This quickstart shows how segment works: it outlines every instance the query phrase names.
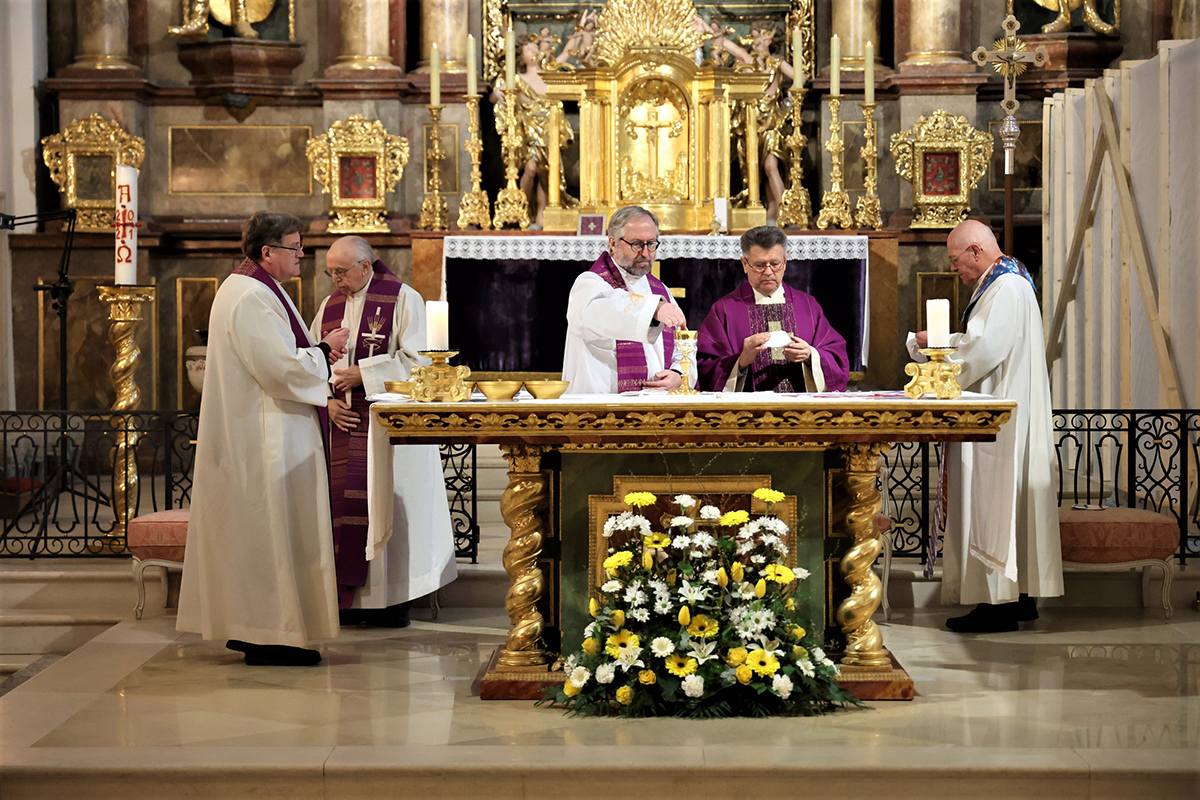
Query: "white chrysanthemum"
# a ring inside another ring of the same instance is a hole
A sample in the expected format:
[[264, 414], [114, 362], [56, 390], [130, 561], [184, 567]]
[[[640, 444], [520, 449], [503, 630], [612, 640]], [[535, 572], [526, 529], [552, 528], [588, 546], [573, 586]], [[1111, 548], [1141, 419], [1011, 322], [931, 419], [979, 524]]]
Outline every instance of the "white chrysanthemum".
[[684, 509], [693, 507], [697, 504], [697, 500], [692, 496], [685, 494], [674, 496], [674, 501], [679, 507]]
[[718, 570], [710, 568], [704, 571], [701, 577], [702, 582], [713, 584], [718, 582]]
[[696, 584], [692, 584], [689, 580], [685, 579], [681, 581], [678, 592], [681, 599], [688, 604], [693, 604], [700, 603], [708, 599], [709, 588]]
[[776, 618], [774, 613], [767, 609], [759, 609], [752, 612], [749, 617], [748, 623], [758, 631], [763, 631], [773, 626]]
[[705, 505], [700, 510], [700, 518], [704, 520], [719, 520], [721, 516], [721, 512], [719, 508], [711, 505]]
[[612, 663], [605, 663], [598, 666], [595, 671], [595, 675], [596, 681], [600, 684], [609, 684], [614, 680], [616, 673], [616, 665]]
[[663, 600], [656, 600], [654, 607], [654, 613], [661, 615], [673, 615], [673, 608], [669, 601]]
[[691, 537], [684, 535], [678, 535], [672, 541], [672, 548], [682, 550], [691, 546]]
[[692, 525], [695, 520], [691, 517], [679, 515], [674, 517], [670, 520], [669, 527], [674, 528], [682, 528], [686, 529]]
[[750, 556], [750, 560], [753, 564], [762, 566], [768, 560], [766, 556], [761, 554], [756, 553]]
[[675, 645], [669, 638], [660, 636], [652, 640], [650, 644], [651, 654], [662, 659], [671, 654], [675, 651]]
[[704, 679], [699, 675], [695, 674], [691, 674], [684, 677], [681, 685], [685, 693], [688, 697], [697, 698], [702, 697], [704, 693]]
[[631, 585], [626, 590], [624, 594], [624, 599], [626, 603], [633, 607], [637, 607], [643, 605], [646, 600], [646, 594], [639, 585]]
[[826, 654], [820, 646], [811, 648], [810, 652], [813, 660], [820, 662], [826, 660]]
[[593, 638], [597, 630], [599, 623], [598, 621], [593, 621], [586, 626], [584, 630], [584, 638]]
[[642, 623], [648, 622], [650, 615], [649, 609], [644, 608], [635, 608], [628, 611], [628, 616], [635, 621]]
[[781, 536], [787, 533], [789, 527], [781, 519], [774, 517], [764, 517], [759, 519], [762, 528]]
[[789, 549], [784, 542], [781, 540], [772, 547], [780, 558], [788, 555]]
[[797, 666], [806, 677], [813, 677], [815, 674], [815, 669], [811, 661], [805, 658], [797, 659]]
[[693, 548], [694, 547], [706, 550], [710, 549], [716, 545], [716, 540], [711, 534], [706, 531], [700, 531], [693, 536], [692, 541]]
[[762, 527], [761, 518], [750, 521], [743, 526], [736, 532], [736, 538], [741, 540], [753, 538]]
[[586, 667], [578, 666], [571, 670], [569, 678], [570, 682], [577, 688], [582, 688], [591, 677], [591, 673]]
[[606, 538], [611, 536], [615, 531], [625, 529], [629, 524], [630, 519], [635, 515], [630, 511], [626, 510], [615, 516], [610, 516], [606, 521], [604, 525], [603, 534]]
[[602, 592], [612, 594], [620, 591], [623, 586], [622, 582], [618, 580], [613, 579], [607, 581], [601, 585], [600, 590]]
[[570, 654], [564, 663], [564, 672], [571, 672], [577, 665], [577, 656], [574, 654]]
[[740, 543], [737, 551], [739, 555], [746, 555], [756, 548], [756, 544], [751, 539]]
[[771, 533], [769, 533], [761, 537], [761, 544], [768, 546], [773, 546], [780, 541], [778, 536]]
[[793, 568], [794, 576], [799, 580], [803, 580], [810, 577], [810, 572], [806, 569], [799, 567]]
[[772, 682], [772, 690], [781, 698], [787, 700], [793, 688], [793, 684], [789, 676], [780, 672], [776, 672], [773, 677]]
[[743, 641], [752, 641], [757, 634], [757, 631], [747, 623], [743, 623], [735, 626], [735, 632], [738, 638]]

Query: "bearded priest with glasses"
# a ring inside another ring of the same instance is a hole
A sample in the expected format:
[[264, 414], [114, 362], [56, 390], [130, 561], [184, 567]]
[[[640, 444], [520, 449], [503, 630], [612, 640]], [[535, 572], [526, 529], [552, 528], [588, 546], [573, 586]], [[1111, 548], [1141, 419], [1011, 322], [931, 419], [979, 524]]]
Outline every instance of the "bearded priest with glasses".
[[747, 281], [714, 304], [699, 331], [698, 344], [699, 387], [709, 391], [750, 391], [801, 392], [845, 391], [849, 374], [846, 341], [828, 322], [819, 303], [810, 295], [782, 282], [787, 265], [785, 233], [777, 227], [763, 226], [746, 231], [741, 237], [742, 263]]
[[686, 317], [665, 285], [650, 273], [657, 252], [659, 228], [656, 216], [644, 208], [629, 205], [614, 212], [608, 225], [608, 248], [588, 271], [579, 275], [571, 289], [567, 312], [568, 327], [564, 355], [563, 376], [572, 394], [607, 394], [645, 389], [674, 390], [682, 384], [681, 355], [674, 346], [674, 328], [686, 328]]

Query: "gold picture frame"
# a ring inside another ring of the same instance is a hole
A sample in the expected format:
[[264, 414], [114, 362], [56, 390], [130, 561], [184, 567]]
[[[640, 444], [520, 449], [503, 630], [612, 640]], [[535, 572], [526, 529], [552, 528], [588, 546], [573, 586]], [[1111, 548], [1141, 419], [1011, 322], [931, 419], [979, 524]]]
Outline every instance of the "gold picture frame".
[[970, 194], [988, 170], [993, 147], [992, 138], [986, 133], [973, 128], [964, 116], [957, 116], [940, 109], [929, 115], [920, 117], [912, 127], [891, 136], [890, 148], [899, 176], [912, 183], [914, 219], [910, 227], [916, 229], [951, 229], [965, 218], [970, 208]]
[[144, 139], [126, 132], [117, 121], [107, 119], [98, 114], [93, 114], [81, 120], [74, 120], [60, 132], [41, 139], [43, 160], [60, 192], [66, 195], [66, 206], [77, 210], [76, 231], [113, 233], [115, 211], [115, 167], [119, 164], [140, 168], [145, 154]]
[[386, 223], [386, 196], [394, 191], [401, 178], [409, 157], [409, 143], [405, 138], [387, 132], [380, 121], [355, 114], [346, 119], [334, 122], [326, 133], [309, 140], [305, 151], [314, 178], [330, 196], [330, 233], [386, 233], [389, 229]]

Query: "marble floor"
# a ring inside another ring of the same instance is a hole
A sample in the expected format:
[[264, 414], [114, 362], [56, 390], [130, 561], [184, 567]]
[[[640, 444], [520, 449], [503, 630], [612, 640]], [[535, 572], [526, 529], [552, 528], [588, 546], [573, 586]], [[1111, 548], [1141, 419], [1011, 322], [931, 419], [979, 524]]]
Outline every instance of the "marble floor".
[[911, 797], [1200, 798], [1200, 615], [1185, 607], [1168, 623], [1155, 610], [1051, 609], [1022, 633], [964, 637], [939, 629], [945, 612], [900, 610], [882, 627], [886, 642], [916, 681], [917, 698], [816, 718], [718, 721], [578, 719], [526, 702], [479, 701], [473, 685], [485, 660], [503, 639], [507, 619], [493, 610], [443, 609], [438, 620], [419, 619], [405, 631], [353, 630], [324, 646], [325, 662], [316, 668], [245, 667], [239, 655], [173, 630], [173, 616], [120, 623], [0, 699], [0, 798], [256, 797], [333, 798], [480, 796], [488, 798], [673, 796], [763, 798], [794, 795]]

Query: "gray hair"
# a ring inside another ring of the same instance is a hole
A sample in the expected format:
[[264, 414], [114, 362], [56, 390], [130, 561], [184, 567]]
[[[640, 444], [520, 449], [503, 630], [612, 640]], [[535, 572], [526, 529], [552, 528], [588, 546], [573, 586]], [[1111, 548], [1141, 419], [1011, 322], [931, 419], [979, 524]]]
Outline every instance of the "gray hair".
[[639, 206], [625, 206], [614, 212], [609, 220], [607, 235], [614, 239], [619, 239], [623, 236], [624, 227], [632, 220], [644, 217], [650, 218], [658, 229], [659, 220], [651, 211]]
[[373, 264], [375, 260], [373, 250], [369, 242], [365, 238], [355, 235], [347, 235], [339, 240], [345, 242], [353, 257], [353, 263], [357, 264], [363, 260], [366, 260]]
[[262, 247], [272, 245], [281, 245], [283, 236], [299, 232], [301, 228], [301, 221], [291, 214], [267, 211], [259, 211], [247, 220], [242, 226], [242, 249], [245, 256], [257, 262], [262, 259]]
[[760, 226], [748, 230], [741, 235], [740, 242], [743, 255], [748, 255], [752, 247], [758, 247], [765, 250], [770, 250], [777, 246], [783, 246], [786, 252], [787, 235], [780, 228], [773, 226]]

